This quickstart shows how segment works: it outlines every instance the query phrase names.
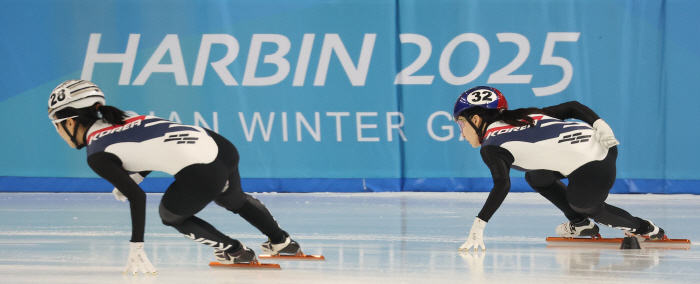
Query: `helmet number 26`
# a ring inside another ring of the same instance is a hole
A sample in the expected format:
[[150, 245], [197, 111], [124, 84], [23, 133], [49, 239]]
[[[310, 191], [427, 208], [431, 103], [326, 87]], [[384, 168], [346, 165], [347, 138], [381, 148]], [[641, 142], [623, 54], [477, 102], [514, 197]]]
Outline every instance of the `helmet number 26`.
[[487, 104], [493, 101], [492, 97], [493, 93], [489, 91], [475, 91], [468, 95], [468, 100], [473, 104]]

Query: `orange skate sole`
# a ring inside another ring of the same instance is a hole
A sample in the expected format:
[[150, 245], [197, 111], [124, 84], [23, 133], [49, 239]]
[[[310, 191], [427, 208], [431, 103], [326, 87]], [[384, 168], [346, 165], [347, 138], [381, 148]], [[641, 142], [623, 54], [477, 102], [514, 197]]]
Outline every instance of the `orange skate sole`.
[[279, 264], [267, 263], [261, 263], [258, 261], [253, 261], [250, 263], [226, 264], [224, 264], [217, 262], [210, 262], [208, 266], [215, 267], [240, 268], [247, 269], [281, 269], [280, 265]]
[[293, 260], [314, 261], [325, 261], [325, 257], [322, 255], [307, 255], [301, 252], [300, 252], [295, 255], [282, 255], [278, 254], [274, 255], [259, 255], [258, 257], [261, 259], [268, 259], [289, 260]]
[[[624, 238], [602, 238], [599, 233], [597, 236], [589, 237], [576, 237], [572, 238], [556, 237], [549, 237], [545, 240], [550, 243], [567, 244], [616, 244], [621, 244]], [[689, 249], [692, 244], [689, 239], [670, 239], [664, 236], [665, 239], [653, 241], [647, 239], [639, 242], [642, 247], [657, 248], [682, 249]]]

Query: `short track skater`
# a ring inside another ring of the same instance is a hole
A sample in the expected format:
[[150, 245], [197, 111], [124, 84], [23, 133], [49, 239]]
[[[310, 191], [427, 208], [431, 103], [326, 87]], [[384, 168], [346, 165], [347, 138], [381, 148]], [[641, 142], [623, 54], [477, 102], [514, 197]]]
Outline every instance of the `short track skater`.
[[213, 201], [218, 205], [240, 216], [268, 237], [268, 241], [262, 244], [262, 251], [271, 255], [286, 254], [294, 255], [300, 252], [300, 247], [278, 224], [264, 204], [252, 196], [243, 192], [238, 168], [239, 154], [235, 146], [221, 135], [200, 127], [179, 124], [158, 117], [126, 113], [115, 107], [105, 105], [105, 96], [95, 83], [83, 80], [68, 80], [56, 87], [51, 93], [48, 103], [48, 115], [60, 136], [73, 148], [86, 148], [88, 165], [100, 176], [116, 187], [113, 192], [121, 201], [129, 200], [131, 212], [132, 226], [130, 253], [124, 273], [130, 270], [155, 274], [156, 270], [148, 259], [144, 250], [146, 195], [138, 184], [150, 171], [161, 171], [173, 175], [175, 180], [165, 191], [158, 210], [163, 224], [173, 227], [189, 239], [215, 248], [215, 257], [221, 264], [232, 264], [257, 262], [255, 252], [238, 241], [226, 235], [195, 215]]
[[[623, 230], [627, 236], [657, 240], [665, 239], [664, 230], [649, 221], [633, 216], [626, 210], [604, 203], [616, 179], [617, 141], [609, 125], [588, 107], [574, 101], [541, 109], [535, 108], [508, 109], [507, 101], [500, 91], [492, 87], [478, 86], [463, 92], [454, 105], [454, 119], [458, 123], [464, 138], [475, 148], [481, 147], [480, 153], [484, 162], [490, 170], [494, 185], [483, 207], [475, 219], [467, 241], [458, 249], [465, 250], [481, 247], [484, 251], [483, 234], [485, 226], [504, 200], [510, 189], [510, 168], [526, 172], [525, 177], [528, 184], [562, 211], [569, 221], [556, 228], [556, 233], [562, 237], [597, 236], [599, 228], [589, 218], [600, 224]], [[577, 119], [584, 122], [567, 121], [567, 119]], [[568, 187], [562, 180], [568, 178]]]

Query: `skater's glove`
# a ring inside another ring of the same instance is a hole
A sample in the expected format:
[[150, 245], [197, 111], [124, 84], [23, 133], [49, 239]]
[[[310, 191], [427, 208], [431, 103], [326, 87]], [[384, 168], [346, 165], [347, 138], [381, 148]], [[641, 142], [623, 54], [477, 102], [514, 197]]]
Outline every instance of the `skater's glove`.
[[145, 243], [141, 242], [131, 242], [130, 247], [130, 251], [126, 266], [123, 271], [123, 275], [124, 274], [128, 273], [130, 269], [134, 273], [132, 274], [136, 274], [140, 271], [146, 274], [150, 274], [154, 275], [158, 273], [147, 257], [145, 252], [143, 248]]
[[469, 234], [468, 239], [465, 243], [460, 246], [459, 250], [469, 251], [468, 250], [473, 247], [476, 252], [480, 245], [483, 251], [485, 251], [485, 246], [483, 242], [483, 233], [485, 226], [487, 222], [482, 220], [477, 217], [475, 219]]
[[[114, 188], [112, 192], [116, 199], [119, 201], [125, 202], [127, 199], [127, 197], [120, 191], [116, 188]], [[135, 173], [131, 175], [130, 176], [135, 183], [138, 184], [145, 178], [138, 173]]]
[[605, 148], [610, 148], [614, 146], [619, 145], [619, 141], [615, 138], [612, 130], [608, 124], [601, 119], [599, 119], [594, 122], [592, 126], [596, 130], [595, 135], [596, 140]]

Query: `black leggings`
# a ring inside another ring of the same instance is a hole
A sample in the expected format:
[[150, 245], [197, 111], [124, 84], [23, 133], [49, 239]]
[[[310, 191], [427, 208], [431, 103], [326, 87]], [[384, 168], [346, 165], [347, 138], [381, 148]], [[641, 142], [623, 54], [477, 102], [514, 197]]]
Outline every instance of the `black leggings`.
[[616, 176], [616, 162], [618, 151], [616, 146], [609, 149], [608, 154], [604, 160], [590, 162], [578, 168], [568, 176], [569, 182], [568, 187], [560, 181], [564, 176], [557, 172], [546, 170], [539, 170], [527, 172], [525, 176], [527, 182], [534, 189], [560, 209], [571, 222], [576, 223], [582, 221], [586, 218], [591, 218], [600, 224], [620, 229], [636, 231], [644, 229], [642, 219], [633, 216], [624, 210], [604, 202], [607, 198], [610, 190], [614, 184]]
[[234, 213], [238, 214], [272, 240], [276, 242], [283, 241], [286, 236], [264, 204], [252, 196], [243, 192], [241, 186], [238, 168], [239, 155], [234, 145], [218, 134], [208, 131], [209, 135], [214, 139], [218, 147], [218, 154], [215, 160], [208, 164], [195, 164], [185, 167], [175, 175], [175, 180], [164, 193], [159, 209], [160, 216], [164, 224], [173, 227], [190, 239], [223, 250], [235, 251], [243, 247], [240, 242], [225, 235], [208, 223], [194, 215], [203, 209], [213, 201], [218, 205]]

